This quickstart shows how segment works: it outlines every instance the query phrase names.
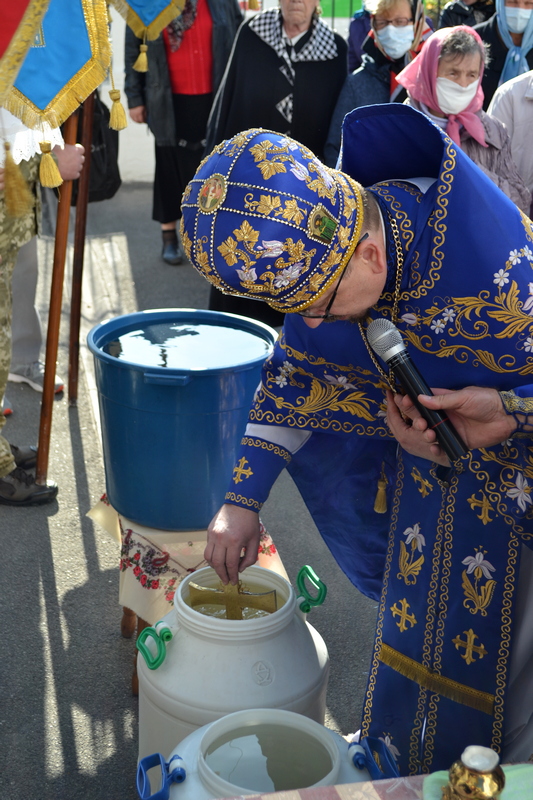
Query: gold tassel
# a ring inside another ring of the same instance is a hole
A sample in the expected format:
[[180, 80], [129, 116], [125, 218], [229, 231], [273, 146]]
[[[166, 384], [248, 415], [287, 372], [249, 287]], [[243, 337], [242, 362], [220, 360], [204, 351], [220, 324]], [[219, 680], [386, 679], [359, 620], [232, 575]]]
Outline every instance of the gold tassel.
[[4, 142], [5, 153], [4, 172], [4, 193], [6, 210], [8, 215], [15, 218], [19, 218], [30, 212], [34, 204], [34, 198], [19, 168], [15, 163], [11, 154], [10, 143]]
[[125, 110], [120, 99], [121, 95], [120, 90], [113, 89], [109, 91], [109, 96], [112, 101], [112, 106], [110, 110], [110, 118], [109, 127], [114, 130], [119, 131], [127, 127], [127, 119]]
[[133, 65], [133, 69], [139, 72], [148, 72], [148, 65], [147, 52], [148, 48], [146, 44], [142, 44], [140, 47], [140, 52], [138, 57]]
[[376, 513], [383, 514], [387, 512], [387, 502], [386, 489], [388, 481], [385, 475], [384, 466], [383, 464], [380, 478], [378, 481], [378, 488], [374, 503], [374, 510]]
[[248, 5], [248, 9], [254, 11], [256, 11], [260, 9], [260, 5], [258, 1], [259, 0], [249, 0]]
[[40, 142], [40, 146], [42, 154], [39, 173], [39, 178], [42, 186], [50, 188], [54, 188], [60, 186], [63, 182], [58, 167], [51, 154], [51, 143], [47, 141]]

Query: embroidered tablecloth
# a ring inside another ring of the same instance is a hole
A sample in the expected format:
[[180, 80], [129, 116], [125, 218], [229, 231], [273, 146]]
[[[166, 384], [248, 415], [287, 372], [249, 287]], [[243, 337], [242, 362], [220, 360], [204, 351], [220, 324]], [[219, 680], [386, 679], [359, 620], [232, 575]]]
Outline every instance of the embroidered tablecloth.
[[[207, 565], [203, 557], [207, 534], [207, 530], [187, 531], [163, 531], [142, 526], [123, 517], [112, 507], [105, 494], [87, 514], [116, 539], [120, 546], [120, 569], [119, 604], [131, 609], [142, 619], [153, 625], [172, 609], [175, 591], [182, 579], [188, 574]], [[257, 565], [271, 570], [289, 580], [273, 541], [261, 523], [261, 537]]]

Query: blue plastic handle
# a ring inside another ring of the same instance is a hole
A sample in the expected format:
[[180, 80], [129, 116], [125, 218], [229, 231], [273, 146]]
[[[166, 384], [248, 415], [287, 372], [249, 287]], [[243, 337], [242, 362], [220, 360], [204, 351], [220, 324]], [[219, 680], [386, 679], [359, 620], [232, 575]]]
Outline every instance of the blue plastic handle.
[[148, 384], [166, 385], [173, 386], [186, 386], [192, 379], [191, 375], [178, 375], [155, 373], [144, 373], [144, 382]]
[[[169, 800], [170, 790], [171, 783], [182, 783], [186, 777], [186, 772], [181, 757], [175, 753], [167, 764], [161, 753], [155, 753], [140, 760], [137, 770], [136, 783], [139, 796], [142, 800]], [[148, 771], [159, 765], [161, 772], [161, 788], [152, 795], [150, 781], [148, 777]]]
[[[169, 785], [167, 780], [166, 763], [164, 758], [161, 753], [155, 753], [140, 760], [137, 770], [136, 783], [139, 796], [142, 800], [169, 800]], [[161, 768], [161, 789], [152, 795], [150, 781], [147, 774], [149, 770], [158, 766]]]

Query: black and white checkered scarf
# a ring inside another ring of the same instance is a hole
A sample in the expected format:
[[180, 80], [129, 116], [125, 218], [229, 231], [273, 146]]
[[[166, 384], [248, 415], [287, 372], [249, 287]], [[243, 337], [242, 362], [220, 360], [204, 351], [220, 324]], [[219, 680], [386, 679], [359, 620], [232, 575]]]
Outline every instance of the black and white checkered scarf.
[[[319, 61], [331, 60], [339, 56], [333, 32], [317, 16], [313, 16], [311, 23], [312, 32], [310, 38], [302, 48], [297, 53], [292, 47], [290, 56], [286, 46], [286, 41], [282, 34], [282, 20], [281, 11], [277, 9], [271, 9], [258, 14], [249, 22], [249, 27], [268, 45], [273, 49], [284, 63], [280, 68], [290, 85], [294, 85], [295, 74], [294, 67], [294, 62]], [[292, 123], [293, 101], [293, 95], [291, 93], [278, 103], [276, 107], [289, 123]]]

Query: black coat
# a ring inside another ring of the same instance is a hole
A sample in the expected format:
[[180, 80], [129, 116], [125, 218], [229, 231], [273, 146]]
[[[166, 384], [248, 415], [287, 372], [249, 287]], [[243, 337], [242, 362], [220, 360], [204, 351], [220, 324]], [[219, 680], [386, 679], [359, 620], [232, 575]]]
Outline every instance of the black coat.
[[452, 27], [462, 25], [472, 27], [485, 21], [496, 12], [494, 2], [489, 2], [481, 0], [470, 5], [468, 5], [460, 0], [453, 0], [444, 6], [439, 19], [438, 29], [445, 27]]
[[[162, 33], [155, 41], [147, 41], [148, 72], [142, 73], [133, 70], [133, 65], [139, 54], [140, 40], [127, 25], [125, 41], [125, 83], [124, 88], [129, 108], [146, 105], [148, 126], [154, 135], [157, 146], [173, 146], [177, 144], [175, 132], [174, 112], [171, 87], [164, 42]], [[222, 79], [232, 47], [235, 35], [242, 21], [242, 17], [238, 0], [207, 0], [213, 23], [213, 90], [216, 91]]]
[[[484, 100], [483, 109], [487, 110], [491, 100], [499, 84], [500, 77], [507, 57], [508, 49], [501, 38], [498, 30], [497, 17], [495, 13], [489, 20], [473, 27], [482, 39], [482, 40], [490, 45], [489, 55], [490, 59], [489, 64], [485, 68], [482, 83], [482, 87], [484, 94]], [[530, 69], [533, 69], [533, 49], [528, 52], [526, 58]]]
[[[211, 150], [214, 145], [244, 130], [254, 127], [261, 127], [289, 135], [309, 148], [321, 159], [335, 105], [347, 74], [347, 43], [338, 35], [334, 33], [338, 54], [337, 58], [325, 61], [294, 62], [295, 80], [292, 88], [293, 100], [293, 113], [291, 125], [276, 108], [276, 104], [291, 92], [291, 86], [280, 67], [284, 67], [284, 62], [271, 47], [262, 40], [245, 22], [241, 27], [237, 36], [228, 71], [214, 106], [208, 128], [206, 152]], [[297, 51], [308, 40], [303, 36], [296, 46]]]

